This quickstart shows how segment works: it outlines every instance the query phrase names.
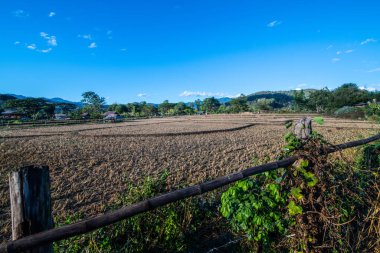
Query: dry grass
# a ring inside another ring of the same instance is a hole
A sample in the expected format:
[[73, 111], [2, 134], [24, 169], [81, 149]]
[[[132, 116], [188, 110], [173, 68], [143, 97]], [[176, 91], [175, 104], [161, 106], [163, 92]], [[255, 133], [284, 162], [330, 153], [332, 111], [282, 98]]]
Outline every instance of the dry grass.
[[[299, 115], [254, 114], [256, 115], [222, 115], [194, 116], [165, 119], [152, 119], [114, 124], [93, 124], [53, 127], [40, 127], [32, 129], [0, 129], [0, 228], [0, 242], [9, 239], [10, 227], [8, 175], [11, 170], [28, 165], [49, 165], [52, 183], [53, 211], [55, 216], [60, 216], [80, 212], [89, 216], [103, 211], [104, 207], [115, 202], [117, 195], [126, 189], [125, 180], [138, 181], [147, 176], [155, 176], [168, 169], [170, 185], [177, 187], [184, 184], [193, 184], [243, 169], [252, 165], [254, 157], [265, 158], [275, 160], [283, 144], [283, 136], [286, 130], [282, 123], [289, 119], [299, 119]], [[367, 137], [376, 133], [378, 127], [367, 122], [338, 120], [326, 118], [326, 126], [316, 128], [332, 143], [339, 143]], [[238, 127], [249, 126], [249, 124], [257, 124], [240, 130], [233, 130]]]

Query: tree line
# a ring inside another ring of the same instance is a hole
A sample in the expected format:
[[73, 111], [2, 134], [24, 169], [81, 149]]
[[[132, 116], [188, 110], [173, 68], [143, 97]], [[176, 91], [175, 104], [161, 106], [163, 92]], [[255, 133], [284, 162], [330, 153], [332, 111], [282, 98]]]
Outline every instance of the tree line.
[[217, 98], [213, 97], [206, 98], [203, 100], [198, 99], [193, 102], [183, 103], [185, 102], [172, 103], [166, 100], [159, 104], [148, 103], [144, 101], [124, 104], [116, 104], [106, 105], [106, 99], [92, 91], [83, 92], [80, 106], [72, 103], [57, 103], [49, 101], [43, 98], [30, 98], [18, 99], [9, 95], [0, 95], [0, 112], [12, 110], [33, 120], [53, 118], [55, 114], [60, 113], [74, 119], [78, 119], [83, 118], [84, 113], [86, 117], [95, 118], [102, 118], [105, 111], [113, 111], [120, 115], [127, 117], [173, 116], [180, 115], [227, 113], [256, 112], [314, 112], [339, 116], [346, 116], [358, 118], [368, 116], [374, 117], [380, 116], [379, 109], [376, 101], [380, 99], [380, 92], [373, 92], [361, 89], [356, 84], [348, 83], [332, 90], [325, 88], [318, 90], [304, 90], [288, 92], [263, 92], [250, 95], [241, 95], [225, 103], [221, 103]]

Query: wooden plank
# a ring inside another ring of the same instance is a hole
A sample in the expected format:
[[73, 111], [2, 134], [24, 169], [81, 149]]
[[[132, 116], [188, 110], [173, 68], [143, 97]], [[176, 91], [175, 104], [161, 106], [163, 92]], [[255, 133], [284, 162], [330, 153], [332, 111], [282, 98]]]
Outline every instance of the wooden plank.
[[19, 238], [23, 237], [23, 226], [24, 222], [22, 198], [22, 184], [21, 180], [20, 173], [21, 172], [17, 171], [12, 173], [11, 174], [9, 178], [10, 192], [11, 211], [12, 229], [12, 239], [15, 240], [19, 239]]
[[[9, 178], [10, 188], [11, 209], [12, 229], [12, 239], [15, 240], [53, 228], [53, 219], [51, 213], [50, 180], [48, 167], [36, 167], [30, 166], [22, 168], [18, 171], [12, 172]], [[31, 253], [45, 253], [52, 252], [52, 244], [44, 245], [27, 251]]]

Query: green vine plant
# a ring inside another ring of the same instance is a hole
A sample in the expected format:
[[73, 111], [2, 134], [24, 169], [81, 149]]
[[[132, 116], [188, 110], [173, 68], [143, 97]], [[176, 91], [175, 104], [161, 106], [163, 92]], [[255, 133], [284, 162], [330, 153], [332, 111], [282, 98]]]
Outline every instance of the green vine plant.
[[[291, 166], [274, 171], [266, 172], [236, 183], [222, 194], [220, 212], [229, 222], [233, 230], [237, 233], [245, 234], [253, 249], [260, 252], [351, 252], [355, 247], [359, 251], [367, 246], [358, 233], [358, 226], [360, 219], [364, 220], [367, 214], [369, 199], [365, 199], [363, 194], [367, 191], [371, 191], [371, 184], [377, 182], [368, 179], [368, 175], [363, 175], [360, 170], [354, 170], [348, 165], [341, 161], [329, 161], [326, 154], [327, 142], [319, 133], [313, 132], [307, 141], [298, 140], [293, 133], [289, 132], [284, 137], [285, 143], [280, 159], [296, 154], [301, 158]], [[319, 117], [312, 120], [319, 124], [323, 124], [323, 118]], [[287, 122], [286, 127], [290, 129], [291, 125]], [[379, 150], [380, 144], [375, 148]], [[380, 158], [379, 154], [375, 160]]]

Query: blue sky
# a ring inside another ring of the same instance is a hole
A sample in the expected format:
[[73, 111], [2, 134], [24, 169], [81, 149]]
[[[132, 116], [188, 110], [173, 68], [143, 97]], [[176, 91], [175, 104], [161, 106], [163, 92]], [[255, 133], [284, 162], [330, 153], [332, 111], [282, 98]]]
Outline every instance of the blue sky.
[[367, 89], [380, 89], [380, 2], [375, 0], [347, 1], [256, 1], [166, 0], [134, 1], [74, 1], [70, 0], [34, 1], [0, 0], [0, 93], [10, 93], [41, 97], [59, 97], [76, 101], [80, 100], [82, 92], [92, 90], [107, 98], [108, 103], [118, 102], [123, 103], [137, 101], [161, 102], [165, 99], [172, 101], [188, 101], [209, 96], [235, 96], [241, 93], [247, 94], [264, 90], [280, 90], [302, 88], [334, 88], [346, 82], [354, 82]]

